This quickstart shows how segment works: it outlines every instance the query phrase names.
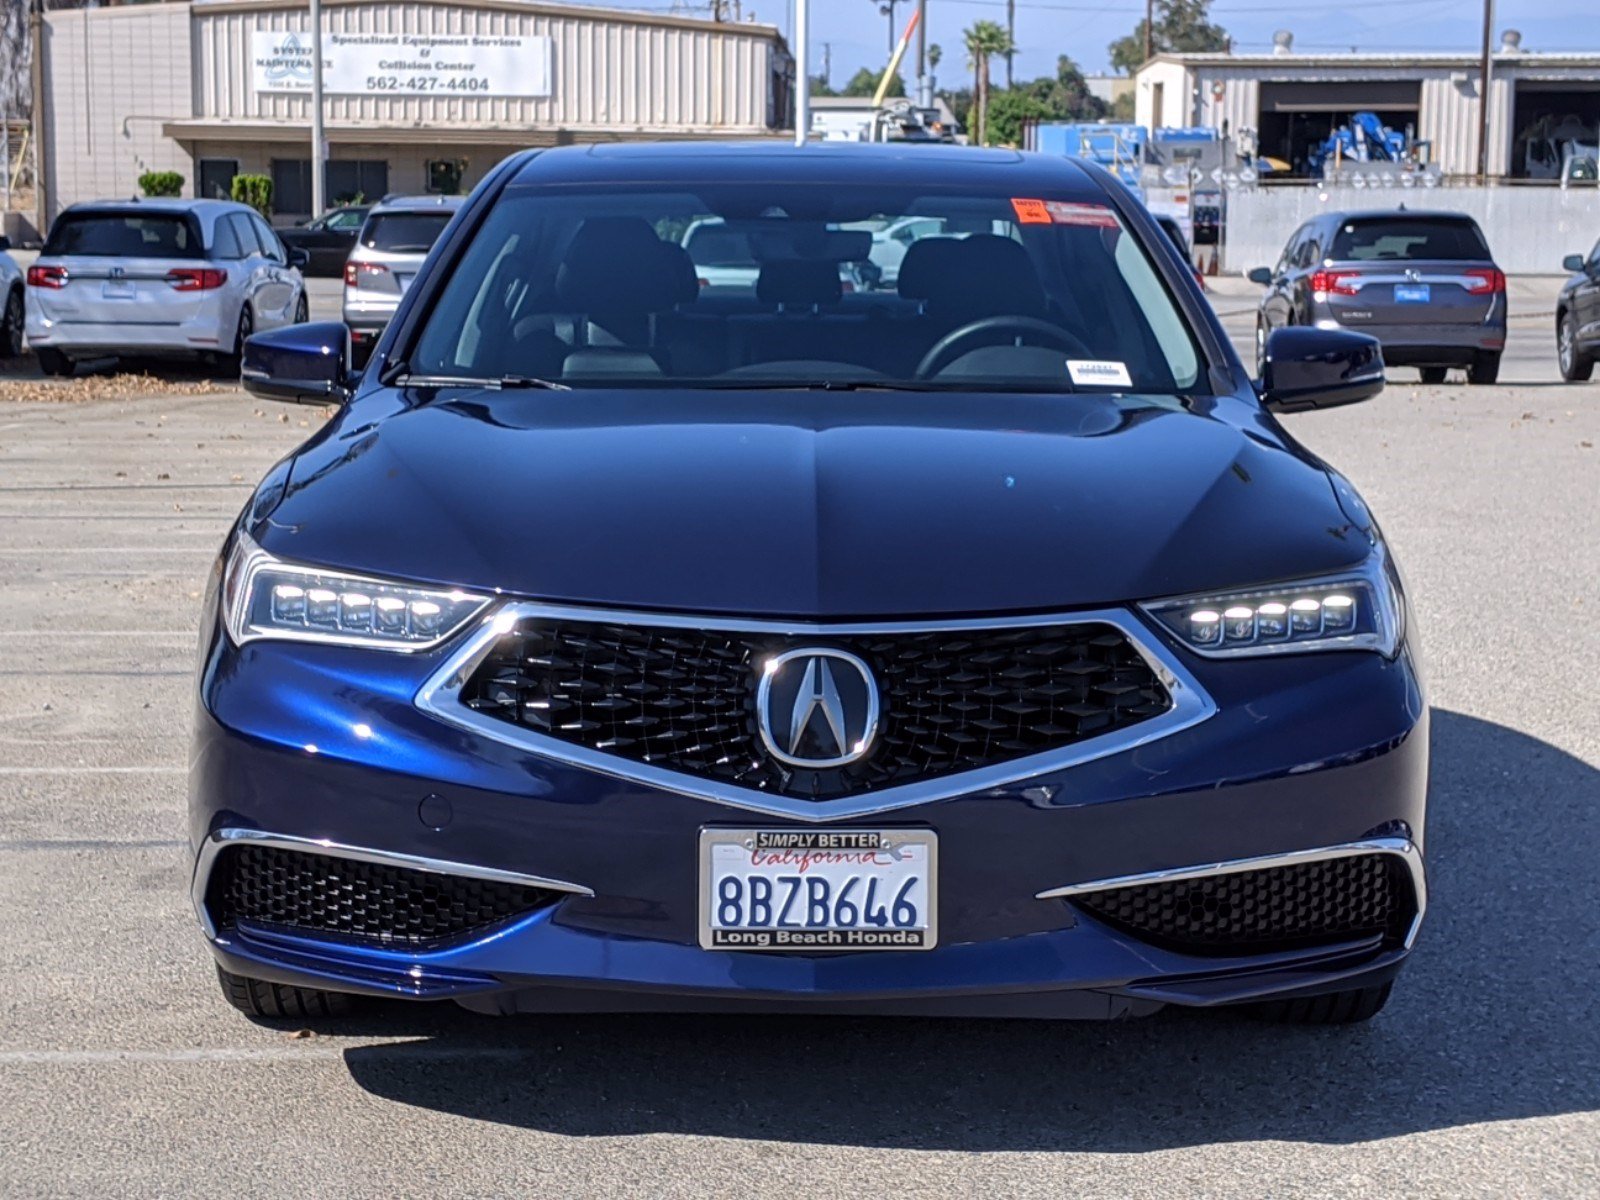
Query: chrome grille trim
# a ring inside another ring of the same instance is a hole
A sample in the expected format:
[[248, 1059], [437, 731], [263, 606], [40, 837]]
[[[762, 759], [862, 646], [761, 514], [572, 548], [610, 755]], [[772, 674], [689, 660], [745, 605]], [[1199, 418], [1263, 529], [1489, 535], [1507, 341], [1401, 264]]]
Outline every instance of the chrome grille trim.
[[[1016, 617], [834, 623], [661, 614], [513, 601], [490, 613], [419, 690], [414, 703], [431, 716], [489, 740], [527, 750], [553, 761], [741, 810], [812, 823], [880, 813], [1002, 787], [1144, 745], [1204, 721], [1216, 712], [1215, 703], [1149, 628], [1126, 609], [1108, 609]], [[541, 618], [612, 624], [766, 634], [802, 638], [1097, 624], [1115, 627], [1146, 662], [1169, 693], [1173, 705], [1167, 712], [1073, 745], [985, 767], [833, 800], [813, 801], [780, 796], [633, 761], [539, 734], [469, 708], [459, 697], [464, 686], [498, 640], [524, 620]]]
[[1065, 899], [1089, 893], [1298, 865], [1310, 862], [1372, 854], [1386, 854], [1399, 857], [1409, 873], [1417, 908], [1403, 940], [1404, 948], [1411, 949], [1427, 908], [1427, 887], [1422, 855], [1415, 843], [1404, 837], [1377, 837], [1353, 842], [1178, 868], [1173, 868], [1095, 880], [1048, 889], [1035, 895], [1038, 900]]

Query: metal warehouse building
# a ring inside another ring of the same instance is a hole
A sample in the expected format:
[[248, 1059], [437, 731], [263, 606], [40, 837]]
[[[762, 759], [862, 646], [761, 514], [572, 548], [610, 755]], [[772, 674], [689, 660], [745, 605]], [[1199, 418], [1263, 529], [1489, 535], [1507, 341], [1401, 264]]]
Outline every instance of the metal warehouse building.
[[[467, 190], [503, 156], [520, 147], [646, 138], [771, 136], [792, 121], [793, 60], [779, 32], [772, 26], [513, 0], [325, 0], [323, 53], [329, 201], [388, 193]], [[304, 0], [195, 0], [108, 8], [46, 11], [34, 82], [42, 152], [40, 226], [76, 200], [136, 195], [139, 174], [155, 169], [181, 172], [187, 194], [226, 195], [235, 173], [267, 174], [273, 178], [275, 218], [281, 222], [310, 216], [311, 176], [309, 13]]]
[[[1267, 55], [1162, 54], [1143, 66], [1136, 75], [1136, 120], [1144, 126], [1211, 126], [1221, 129], [1244, 149], [1299, 165], [1310, 147], [1356, 111], [1374, 111], [1392, 129], [1412, 128], [1416, 138], [1430, 142], [1432, 160], [1447, 176], [1476, 174], [1483, 102], [1478, 54], [1296, 54], [1289, 35], [1279, 34], [1276, 52]], [[1565, 138], [1592, 144], [1600, 139], [1600, 52], [1544, 53], [1523, 50], [1516, 32], [1508, 31], [1492, 57], [1488, 103], [1488, 170], [1491, 177], [1550, 178], [1556, 173], [1549, 148]]]

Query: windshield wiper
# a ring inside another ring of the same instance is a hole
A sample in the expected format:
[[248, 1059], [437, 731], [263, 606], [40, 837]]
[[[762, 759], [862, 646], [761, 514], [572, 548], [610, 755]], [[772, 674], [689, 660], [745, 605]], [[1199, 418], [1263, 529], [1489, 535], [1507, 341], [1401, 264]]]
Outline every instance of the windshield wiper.
[[496, 390], [572, 390], [566, 384], [537, 377], [510, 374], [497, 377], [478, 377], [406, 373], [399, 375], [388, 382], [390, 386], [441, 388], [445, 387], [478, 388]]

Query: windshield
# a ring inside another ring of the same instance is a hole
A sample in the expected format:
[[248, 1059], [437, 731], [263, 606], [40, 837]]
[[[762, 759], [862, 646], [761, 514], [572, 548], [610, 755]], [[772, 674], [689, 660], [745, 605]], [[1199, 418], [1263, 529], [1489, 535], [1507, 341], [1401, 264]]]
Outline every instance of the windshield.
[[[1170, 393], [1192, 390], [1202, 378], [1201, 358], [1189, 328], [1143, 247], [1105, 204], [834, 184], [711, 183], [670, 192], [654, 187], [513, 187], [503, 195], [455, 266], [406, 363], [411, 374], [494, 379], [510, 376], [560, 380], [572, 386], [908, 387], [1061, 391], [1094, 389]], [[892, 261], [883, 254], [886, 228], [901, 240]]]
[[41, 252], [42, 256], [101, 256], [131, 258], [197, 258], [201, 256], [199, 240], [189, 220], [181, 214], [168, 215], [67, 213], [56, 221]]
[[1381, 218], [1346, 222], [1339, 228], [1328, 256], [1335, 261], [1431, 260], [1462, 261], [1489, 261], [1490, 253], [1476, 225], [1468, 219], [1455, 220], [1432, 218]]
[[368, 220], [360, 238], [362, 246], [381, 252], [426, 254], [443, 231], [454, 213], [446, 211], [423, 213], [398, 212], [373, 215]]

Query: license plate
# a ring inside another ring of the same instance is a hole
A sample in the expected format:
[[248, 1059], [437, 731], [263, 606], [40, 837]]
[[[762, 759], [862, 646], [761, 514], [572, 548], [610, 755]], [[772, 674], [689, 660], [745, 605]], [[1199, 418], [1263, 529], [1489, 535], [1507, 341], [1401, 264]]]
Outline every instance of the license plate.
[[131, 300], [135, 298], [135, 283], [130, 280], [110, 280], [102, 283], [102, 298], [110, 300]]
[[790, 829], [707, 829], [700, 832], [700, 944], [704, 949], [782, 951], [928, 950], [935, 946], [937, 934], [937, 836], [932, 830]]
[[1428, 303], [1431, 298], [1431, 285], [1395, 285], [1394, 292], [1394, 299], [1396, 303]]

